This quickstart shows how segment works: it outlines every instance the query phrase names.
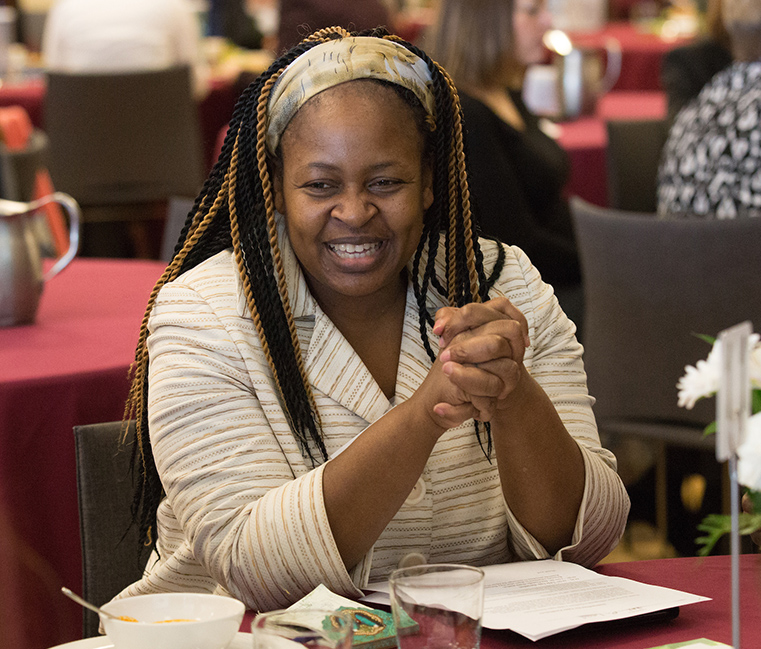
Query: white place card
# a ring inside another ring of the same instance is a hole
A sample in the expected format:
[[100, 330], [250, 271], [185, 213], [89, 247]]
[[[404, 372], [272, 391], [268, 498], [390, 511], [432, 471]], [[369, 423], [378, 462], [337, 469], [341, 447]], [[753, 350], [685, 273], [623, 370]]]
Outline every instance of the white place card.
[[721, 361], [717, 399], [716, 457], [722, 462], [735, 455], [738, 448], [744, 440], [747, 421], [751, 413], [751, 397], [749, 367], [749, 356], [748, 341], [753, 329], [749, 320], [720, 332], [718, 339], [721, 344]]

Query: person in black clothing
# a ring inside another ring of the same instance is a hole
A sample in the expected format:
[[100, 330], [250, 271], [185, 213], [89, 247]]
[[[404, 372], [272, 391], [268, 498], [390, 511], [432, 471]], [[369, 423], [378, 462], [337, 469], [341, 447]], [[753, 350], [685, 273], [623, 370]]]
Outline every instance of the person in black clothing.
[[579, 264], [569, 208], [562, 191], [569, 177], [570, 163], [567, 153], [543, 129], [542, 121], [528, 110], [521, 98], [520, 90], [526, 65], [543, 61], [542, 35], [552, 24], [544, 0], [442, 0], [437, 23], [429, 37], [428, 48], [451, 75], [460, 95], [465, 125], [472, 207], [484, 235], [492, 236], [524, 250], [541, 273], [544, 280], [553, 286], [563, 309], [578, 326], [583, 314]]
[[709, 0], [706, 12], [706, 23], [707, 33], [706, 37], [696, 42], [673, 49], [664, 55], [661, 68], [661, 84], [667, 95], [669, 124], [673, 123], [676, 116], [683, 106], [696, 97], [700, 91], [716, 74], [731, 64], [733, 59], [730, 47], [730, 39], [722, 19], [721, 0]]
[[238, 46], [249, 49], [259, 49], [262, 45], [262, 34], [259, 30], [253, 18], [246, 12], [243, 0], [210, 0], [208, 12], [208, 35], [225, 37]]

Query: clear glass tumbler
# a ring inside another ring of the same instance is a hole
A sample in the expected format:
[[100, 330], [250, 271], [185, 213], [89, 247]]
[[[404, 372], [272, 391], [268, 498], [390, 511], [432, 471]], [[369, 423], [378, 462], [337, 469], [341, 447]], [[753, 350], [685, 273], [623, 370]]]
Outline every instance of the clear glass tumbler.
[[[451, 564], [431, 564], [400, 569], [393, 572], [389, 579], [392, 610], [397, 631], [398, 649], [478, 649], [480, 644], [484, 593], [484, 571], [475, 567]], [[410, 626], [409, 617], [415, 623]]]

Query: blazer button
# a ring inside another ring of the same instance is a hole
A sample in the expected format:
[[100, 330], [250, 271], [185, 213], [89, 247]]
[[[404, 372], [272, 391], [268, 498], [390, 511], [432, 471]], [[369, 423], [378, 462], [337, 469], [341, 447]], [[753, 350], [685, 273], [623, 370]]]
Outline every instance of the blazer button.
[[424, 498], [426, 493], [426, 486], [422, 476], [421, 476], [415, 484], [410, 493], [405, 501], [404, 505], [416, 505], [420, 503]]
[[416, 566], [421, 565], [425, 565], [427, 562], [426, 557], [422, 554], [417, 552], [413, 552], [404, 556], [398, 563], [398, 568], [407, 568]]

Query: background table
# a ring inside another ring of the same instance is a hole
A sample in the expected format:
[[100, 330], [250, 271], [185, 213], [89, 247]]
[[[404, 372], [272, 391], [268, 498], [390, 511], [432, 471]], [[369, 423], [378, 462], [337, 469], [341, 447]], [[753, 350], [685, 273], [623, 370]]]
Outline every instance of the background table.
[[565, 191], [568, 196], [577, 195], [594, 204], [602, 206], [608, 206], [607, 187], [607, 161], [606, 157], [607, 137], [605, 122], [609, 120], [642, 119], [663, 119], [666, 114], [666, 101], [665, 94], [659, 91], [612, 91], [599, 100], [595, 116], [583, 117], [571, 122], [561, 122], [560, 144], [569, 154], [571, 161], [571, 175]]
[[36, 324], [0, 329], [0, 646], [16, 649], [39, 649], [81, 637], [81, 609], [59, 594], [62, 584], [81, 592], [81, 564], [75, 468], [73, 426], [121, 419], [128, 389], [127, 372], [133, 356], [142, 317], [151, 289], [165, 268], [164, 263], [149, 261], [78, 259], [45, 286]]

